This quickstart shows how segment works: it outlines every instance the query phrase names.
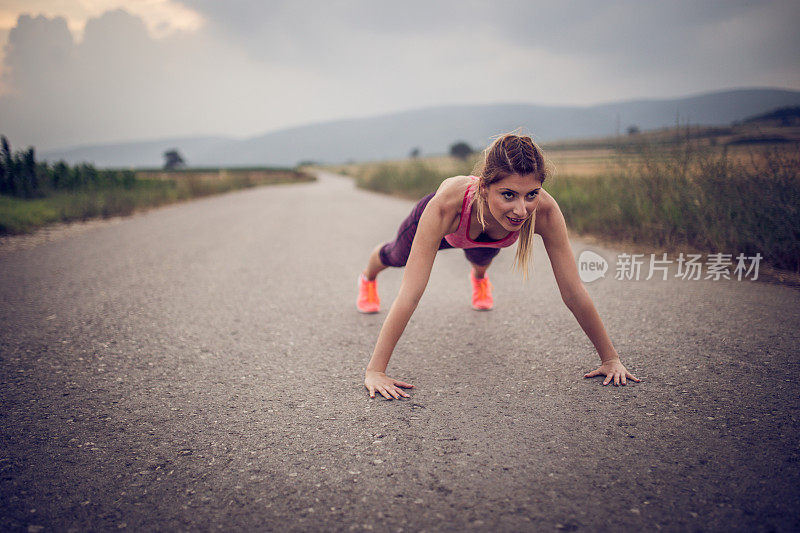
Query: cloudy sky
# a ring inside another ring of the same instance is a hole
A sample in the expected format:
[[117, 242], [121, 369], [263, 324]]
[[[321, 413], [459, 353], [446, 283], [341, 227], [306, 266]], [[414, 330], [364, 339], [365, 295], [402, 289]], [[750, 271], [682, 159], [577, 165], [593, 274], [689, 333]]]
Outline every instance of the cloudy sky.
[[365, 116], [445, 104], [500, 102], [585, 105], [627, 99], [676, 97], [729, 88], [766, 87], [800, 89], [800, 31], [800, 1], [568, 0], [552, 1], [382, 0], [125, 0], [0, 0], [0, 132], [8, 136], [13, 146], [34, 145], [40, 150], [92, 143], [202, 135], [249, 136], [289, 126], [339, 118]]

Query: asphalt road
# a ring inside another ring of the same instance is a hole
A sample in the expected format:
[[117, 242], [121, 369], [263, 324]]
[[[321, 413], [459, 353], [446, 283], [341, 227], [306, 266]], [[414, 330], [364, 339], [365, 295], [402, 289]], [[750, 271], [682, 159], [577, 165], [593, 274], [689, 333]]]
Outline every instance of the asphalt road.
[[[586, 285], [625, 363], [643, 382], [617, 388], [581, 377], [597, 365], [597, 355], [560, 299], [541, 241], [537, 242], [533, 281], [524, 284], [510, 268], [513, 252], [503, 251], [489, 272], [495, 287], [495, 310], [481, 313], [470, 310], [469, 266], [458, 249], [440, 252], [426, 293], [390, 363], [389, 375], [415, 384], [410, 400], [368, 399], [362, 374], [385, 314], [363, 316], [354, 309], [356, 278], [373, 246], [391, 238], [413, 203], [354, 189], [346, 179], [323, 175], [318, 183], [259, 188], [162, 208], [31, 248], [0, 252], [0, 529], [14, 531], [158, 530], [399, 531], [536, 531], [543, 530], [788, 531], [800, 528], [800, 291], [754, 281], [618, 281], [611, 276]], [[385, 310], [398, 291], [402, 271], [393, 268], [378, 278]], [[588, 248], [612, 260], [618, 252], [574, 240], [576, 253]]]

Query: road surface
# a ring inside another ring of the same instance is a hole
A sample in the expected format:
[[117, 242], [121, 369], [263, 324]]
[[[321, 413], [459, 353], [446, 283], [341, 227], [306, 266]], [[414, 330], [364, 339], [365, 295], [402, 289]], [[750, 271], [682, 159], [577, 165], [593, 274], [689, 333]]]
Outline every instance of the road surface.
[[[347, 179], [323, 173], [317, 183], [263, 187], [166, 207], [29, 248], [0, 252], [0, 398], [2, 402], [0, 469], [0, 529], [14, 531], [160, 530], [415, 531], [791, 530], [800, 527], [800, 293], [795, 289], [753, 281], [615, 280], [612, 272], [587, 286], [625, 364], [643, 382], [617, 388], [581, 376], [597, 366], [598, 357], [559, 296], [541, 241], [536, 242], [533, 280], [524, 284], [511, 269], [513, 251], [503, 250], [490, 271], [497, 305], [491, 313], [470, 310], [469, 268], [460, 250], [440, 251], [427, 290], [389, 366], [389, 375], [415, 384], [410, 400], [368, 399], [362, 373], [403, 272], [389, 269], [378, 278], [384, 313], [359, 315], [354, 306], [357, 276], [373, 246], [391, 238], [413, 203], [355, 189]], [[618, 251], [574, 241], [575, 252], [590, 248], [612, 262]]]

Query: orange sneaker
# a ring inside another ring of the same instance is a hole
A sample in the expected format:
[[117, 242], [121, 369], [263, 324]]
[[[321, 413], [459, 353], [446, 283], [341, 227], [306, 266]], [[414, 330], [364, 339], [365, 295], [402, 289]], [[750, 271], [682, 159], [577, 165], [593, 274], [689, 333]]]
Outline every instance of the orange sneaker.
[[481, 279], [476, 279], [472, 271], [470, 275], [473, 289], [472, 300], [472, 308], [476, 310], [490, 310], [493, 306], [493, 298], [491, 292], [492, 286], [487, 276]]
[[362, 274], [359, 277], [359, 292], [357, 302], [357, 308], [360, 313], [377, 313], [380, 309], [380, 301], [377, 290], [377, 280], [368, 281]]

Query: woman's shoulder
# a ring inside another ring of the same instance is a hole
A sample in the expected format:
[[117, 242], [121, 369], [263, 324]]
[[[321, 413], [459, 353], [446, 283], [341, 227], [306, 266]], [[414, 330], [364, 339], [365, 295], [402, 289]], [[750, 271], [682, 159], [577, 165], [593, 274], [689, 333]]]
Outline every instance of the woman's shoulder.
[[535, 232], [539, 233], [555, 221], [557, 221], [561, 212], [560, 208], [554, 197], [545, 190], [541, 188], [539, 203], [536, 210], [536, 219]]
[[550, 214], [556, 210], [560, 209], [554, 197], [547, 192], [543, 187], [540, 191], [540, 197], [539, 204], [536, 210], [546, 214]]
[[475, 182], [475, 178], [471, 176], [455, 176], [443, 180], [436, 192], [432, 201], [436, 200], [437, 204], [444, 210], [449, 211], [456, 211], [460, 212], [467, 189]]

